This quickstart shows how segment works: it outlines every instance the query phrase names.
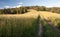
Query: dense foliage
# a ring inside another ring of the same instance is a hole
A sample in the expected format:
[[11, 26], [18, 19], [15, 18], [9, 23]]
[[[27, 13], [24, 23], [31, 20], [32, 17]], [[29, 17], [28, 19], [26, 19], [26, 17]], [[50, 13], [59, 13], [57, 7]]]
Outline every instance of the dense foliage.
[[60, 8], [58, 7], [54, 7], [48, 8], [44, 6], [25, 6], [25, 7], [13, 8], [6, 8], [8, 9], [4, 8], [5, 9], [0, 9], [0, 14], [22, 14], [28, 12], [28, 9], [34, 9], [38, 11], [49, 11], [55, 13], [60, 13]]
[[8, 9], [5, 8], [0, 10], [0, 14], [23, 14], [27, 12], [28, 12], [26, 7], [22, 7], [18, 8], [6, 8]]

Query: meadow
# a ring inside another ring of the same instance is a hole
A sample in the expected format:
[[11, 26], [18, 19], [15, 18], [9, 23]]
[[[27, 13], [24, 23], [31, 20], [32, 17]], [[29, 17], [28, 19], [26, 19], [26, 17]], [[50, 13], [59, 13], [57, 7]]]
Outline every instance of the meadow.
[[[48, 12], [48, 11], [36, 11], [36, 10], [30, 9], [29, 12], [23, 14], [0, 14], [0, 37], [38, 37], [39, 29], [41, 29], [43, 31], [43, 33], [41, 33], [42, 35], [41, 36], [43, 36], [43, 37], [60, 37], [59, 35], [60, 33], [56, 29], [60, 30], [60, 17], [59, 16], [60, 14], [52, 13], [52, 12]], [[40, 26], [40, 23], [42, 22], [41, 26]], [[42, 29], [40, 27], [42, 27]], [[40, 17], [40, 18], [39, 17]], [[40, 19], [40, 20], [39, 20]], [[39, 21], [40, 21], [40, 22]], [[50, 23], [50, 24], [49, 24]]]
[[[35, 14], [31, 14], [27, 13], [27, 14], [20, 14], [22, 15], [17, 14], [11, 15], [13, 14], [4, 15], [0, 15], [0, 37], [36, 37], [37, 35], [38, 29], [37, 31], [38, 27], [38, 15], [37, 14], [33, 15]], [[28, 14], [28, 16], [26, 15]]]

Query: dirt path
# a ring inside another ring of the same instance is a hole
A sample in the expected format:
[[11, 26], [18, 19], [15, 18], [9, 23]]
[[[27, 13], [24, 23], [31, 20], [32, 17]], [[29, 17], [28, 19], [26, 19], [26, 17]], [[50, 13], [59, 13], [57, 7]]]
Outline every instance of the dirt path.
[[[41, 19], [45, 19], [45, 20], [56, 33], [57, 36], [60, 37], [60, 30], [59, 30], [54, 26], [53, 25], [53, 24], [50, 20], [49, 22], [49, 18], [54, 17], [52, 18], [60, 19], [60, 14], [53, 13], [51, 12], [43, 11], [39, 11], [31, 10], [32, 14], [36, 12], [37, 12], [38, 15], [40, 15]], [[39, 34], [38, 32], [39, 37], [42, 37], [43, 32], [43, 28], [41, 20], [39, 18]]]
[[40, 14], [38, 17], [39, 25], [39, 27], [38, 31], [39, 29], [38, 33], [38, 37], [43, 37], [43, 28], [42, 23], [40, 18]]
[[[52, 13], [53, 12], [42, 11], [38, 11], [32, 10], [32, 12], [37, 12], [38, 14], [39, 16], [40, 14], [41, 19], [45, 19], [45, 20], [51, 27], [56, 33], [57, 36], [60, 37], [60, 31], [54, 26], [53, 25], [53, 24], [50, 20], [49, 22], [49, 18], [54, 17], [52, 18], [60, 19], [59, 15], [60, 17], [60, 14]], [[39, 37], [42, 37], [43, 29], [41, 20], [39, 20], [39, 27], [40, 25], [39, 30], [39, 34], [38, 32]]]
[[48, 20], [50, 19], [49, 18], [53, 17], [57, 19], [60, 19], [59, 15], [60, 17], [60, 14], [53, 13], [49, 12], [40, 11], [40, 15], [42, 19], [46, 19], [45, 20], [55, 32], [57, 37], [60, 37], [60, 30], [56, 28], [52, 22]]

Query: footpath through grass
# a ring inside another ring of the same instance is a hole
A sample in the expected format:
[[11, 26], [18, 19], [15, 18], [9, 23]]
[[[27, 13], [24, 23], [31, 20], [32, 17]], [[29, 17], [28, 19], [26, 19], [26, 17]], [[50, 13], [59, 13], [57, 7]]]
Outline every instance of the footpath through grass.
[[[45, 19], [45, 17], [42, 17], [42, 13], [40, 16], [40, 18], [38, 17], [38, 13], [40, 14], [39, 12], [38, 12], [34, 10], [31, 11], [33, 12], [23, 14], [21, 15], [22, 14], [18, 15], [0, 15], [0, 37], [37, 37], [38, 35], [39, 26], [41, 26], [39, 24], [39, 19], [42, 19], [41, 18]], [[42, 28], [43, 32], [43, 37], [59, 37], [57, 36], [56, 35], [56, 34], [49, 24], [43, 20], [41, 21], [42, 20], [40, 20], [41, 22], [40, 23], [42, 22], [42, 24], [43, 30]]]

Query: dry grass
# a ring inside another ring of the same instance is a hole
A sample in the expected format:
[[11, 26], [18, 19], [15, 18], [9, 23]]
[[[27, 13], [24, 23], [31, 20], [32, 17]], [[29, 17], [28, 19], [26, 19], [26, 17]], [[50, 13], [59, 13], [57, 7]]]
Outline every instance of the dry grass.
[[30, 12], [23, 14], [18, 15], [20, 14], [15, 15], [17, 14], [12, 15], [8, 14], [9, 15], [0, 15], [0, 37], [36, 37], [37, 35], [37, 21], [38, 13], [36, 13], [32, 11], [32, 13]]
[[60, 14], [50, 12], [44, 11], [40, 11], [40, 13], [41, 17], [47, 19], [51, 17], [58, 19], [60, 19]]
[[[37, 31], [37, 20], [39, 14], [43, 20], [44, 19], [50, 20], [48, 19], [52, 17], [55, 18], [59, 19], [58, 18], [60, 19], [59, 15], [60, 17], [60, 14], [53, 13], [44, 11], [40, 11], [38, 12], [34, 10], [30, 9], [32, 10], [29, 10], [30, 12], [23, 14], [17, 14], [11, 15], [13, 14], [3, 15], [5, 14], [1, 15], [0, 16], [0, 37], [6, 37], [4, 36], [9, 37], [36, 37], [37, 33], [36, 35]], [[54, 21], [56, 20], [54, 19], [54, 20], [52, 19]]]

